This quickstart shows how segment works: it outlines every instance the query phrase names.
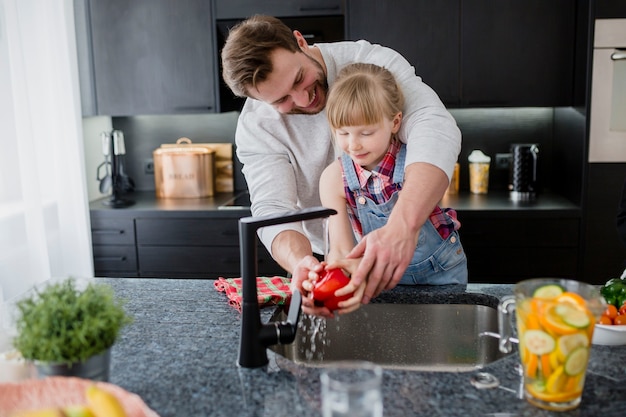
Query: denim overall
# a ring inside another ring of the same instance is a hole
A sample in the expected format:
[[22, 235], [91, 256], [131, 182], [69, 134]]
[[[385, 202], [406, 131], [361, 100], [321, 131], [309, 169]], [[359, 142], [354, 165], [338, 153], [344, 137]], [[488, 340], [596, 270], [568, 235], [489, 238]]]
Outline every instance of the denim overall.
[[[405, 285], [414, 285], [418, 284], [427, 285], [466, 284], [468, 279], [467, 260], [457, 231], [453, 232], [444, 240], [438, 232], [432, 222], [428, 219], [420, 230], [418, 243], [412, 260], [399, 283]], [[377, 204], [369, 198], [363, 195], [352, 161], [347, 154], [343, 154], [341, 158], [345, 177], [350, 190], [354, 193], [357, 207], [357, 216], [361, 223], [364, 236], [368, 233], [384, 226], [400, 194], [396, 191], [386, 203]], [[404, 168], [406, 152], [406, 145], [402, 144], [397, 156], [393, 176], [394, 183], [402, 183], [404, 179]]]

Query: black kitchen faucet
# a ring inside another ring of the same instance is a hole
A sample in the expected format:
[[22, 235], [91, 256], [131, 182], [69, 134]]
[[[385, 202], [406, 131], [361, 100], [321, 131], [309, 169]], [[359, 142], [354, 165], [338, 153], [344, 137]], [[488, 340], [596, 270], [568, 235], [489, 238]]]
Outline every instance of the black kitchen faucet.
[[288, 344], [294, 341], [301, 309], [301, 295], [298, 290], [293, 288], [287, 320], [283, 322], [261, 323], [260, 310], [257, 298], [257, 248], [256, 233], [259, 228], [268, 226], [327, 217], [337, 213], [335, 210], [322, 207], [316, 207], [287, 213], [277, 216], [247, 217], [239, 219], [240, 256], [242, 283], [242, 319], [238, 365], [247, 368], [255, 368], [265, 366], [268, 362], [266, 347], [277, 344]]

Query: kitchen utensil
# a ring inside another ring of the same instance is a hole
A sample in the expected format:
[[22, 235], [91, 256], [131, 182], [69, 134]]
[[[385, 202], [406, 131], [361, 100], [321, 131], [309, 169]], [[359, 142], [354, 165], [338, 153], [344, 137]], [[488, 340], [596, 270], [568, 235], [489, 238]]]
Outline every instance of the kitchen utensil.
[[516, 201], [527, 201], [534, 200], [536, 196], [537, 184], [537, 176], [538, 148], [537, 144], [512, 144], [510, 148], [512, 156], [510, 167], [510, 176], [509, 187], [511, 200]]
[[524, 372], [524, 394], [527, 401], [540, 408], [556, 411], [563, 411], [576, 408], [580, 404], [595, 324], [605, 307], [606, 303], [595, 286], [573, 280], [549, 279], [533, 279], [520, 282], [514, 286], [514, 296], [504, 296], [499, 303], [500, 351], [510, 352], [511, 348], [510, 343], [512, 312], [515, 306], [520, 359]]
[[[107, 194], [111, 189], [112, 181], [112, 177], [110, 171], [110, 162], [104, 161], [98, 166], [97, 171], [97, 179], [100, 183], [99, 185], [99, 189], [102, 194]], [[105, 170], [105, 174], [101, 176], [101, 170], [104, 166]]]
[[[111, 167], [110, 156], [110, 140], [108, 132], [101, 132], [100, 136], [101, 140], [102, 152], [105, 158], [104, 162], [99, 165], [97, 169], [97, 179], [100, 183], [99, 185], [99, 189], [102, 194], [108, 194], [111, 189], [112, 183], [112, 177], [110, 167]], [[101, 176], [101, 170], [104, 166], [105, 170], [105, 174]]]
[[[115, 208], [123, 208], [133, 204], [135, 202], [122, 196], [124, 193], [134, 190], [134, 184], [120, 167], [120, 162], [123, 165], [122, 159], [125, 154], [125, 146], [123, 132], [119, 130], [113, 130], [112, 132], [101, 132], [103, 154], [105, 155], [105, 162], [111, 162], [106, 166], [110, 165], [111, 169], [110, 175], [111, 179], [111, 186], [112, 192], [111, 197], [102, 203]], [[105, 190], [108, 186], [108, 181], [101, 181], [101, 185]]]
[[126, 193], [134, 191], [135, 185], [133, 179], [128, 176], [125, 171], [125, 155], [126, 153], [123, 132], [116, 129], [113, 133], [113, 141], [114, 157], [116, 160], [117, 173], [116, 178], [116, 185], [121, 193]]

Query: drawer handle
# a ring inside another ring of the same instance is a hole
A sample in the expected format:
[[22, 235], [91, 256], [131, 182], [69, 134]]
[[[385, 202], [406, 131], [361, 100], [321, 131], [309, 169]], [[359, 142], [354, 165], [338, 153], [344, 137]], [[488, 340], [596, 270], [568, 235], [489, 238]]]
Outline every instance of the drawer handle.
[[125, 232], [124, 230], [120, 230], [104, 229], [96, 229], [91, 231], [93, 232], [91, 233], [98, 234], [103, 234], [101, 235], [108, 234], [124, 234]]
[[127, 258], [126, 256], [122, 256], [120, 257], [95, 257], [93, 258], [97, 261], [120, 261], [122, 262], [127, 260]]

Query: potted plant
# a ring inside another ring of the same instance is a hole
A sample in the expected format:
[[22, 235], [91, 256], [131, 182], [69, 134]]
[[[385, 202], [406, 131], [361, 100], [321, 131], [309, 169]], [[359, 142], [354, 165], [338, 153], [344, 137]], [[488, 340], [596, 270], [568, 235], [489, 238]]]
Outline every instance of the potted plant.
[[29, 296], [16, 302], [16, 336], [14, 340], [14, 346], [24, 358], [35, 363], [39, 376], [56, 375], [77, 376], [97, 380], [107, 381], [109, 373], [110, 349], [115, 342], [121, 329], [131, 322], [131, 318], [125, 313], [121, 301], [115, 299], [112, 289], [108, 285], [89, 282], [81, 291], [72, 277], [61, 281], [51, 283], [40, 289], [35, 288]]

